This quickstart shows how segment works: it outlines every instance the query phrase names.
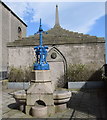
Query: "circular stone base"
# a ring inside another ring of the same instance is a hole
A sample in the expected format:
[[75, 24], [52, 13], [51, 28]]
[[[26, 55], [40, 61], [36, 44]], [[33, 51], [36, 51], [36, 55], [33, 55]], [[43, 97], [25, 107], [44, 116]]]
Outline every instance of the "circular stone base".
[[23, 112], [25, 111], [25, 104], [21, 104], [19, 107], [19, 110]]
[[61, 90], [56, 90], [56, 92], [55, 90], [53, 94], [54, 98], [55, 99], [64, 99], [72, 97], [71, 96], [71, 91]]
[[32, 113], [31, 111], [32, 116], [39, 118], [42, 118], [47, 116], [47, 106], [35, 106], [33, 107], [32, 108]]
[[66, 103], [71, 99], [69, 98], [64, 98], [66, 99], [61, 99], [57, 100], [59, 99], [53, 101], [55, 102], [53, 103], [58, 104], [62, 104]]
[[70, 99], [71, 95], [71, 92], [66, 90], [56, 90], [56, 92], [55, 90], [53, 94], [55, 107], [55, 112], [65, 111], [63, 110], [67, 109], [66, 104]]
[[55, 105], [55, 112], [59, 112], [63, 111], [67, 109], [66, 104], [65, 102], [65, 104]]

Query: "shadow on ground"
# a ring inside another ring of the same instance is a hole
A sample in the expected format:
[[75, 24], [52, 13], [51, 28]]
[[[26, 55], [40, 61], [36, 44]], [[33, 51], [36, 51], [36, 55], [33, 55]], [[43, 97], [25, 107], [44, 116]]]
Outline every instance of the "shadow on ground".
[[75, 93], [74, 91], [70, 100], [67, 105], [69, 107], [67, 108], [72, 108], [73, 110], [71, 117], [71, 118], [75, 116], [78, 118], [86, 117], [88, 116], [90, 118], [95, 118], [100, 120], [101, 119], [105, 119], [107, 118], [106, 113], [107, 115], [107, 109], [106, 105], [107, 107], [106, 101], [107, 99], [106, 92], [105, 88], [101, 88], [103, 89], [81, 89], [79, 92]]
[[18, 107], [17, 103], [11, 103], [13, 104], [9, 104], [8, 107], [11, 109], [18, 109]]

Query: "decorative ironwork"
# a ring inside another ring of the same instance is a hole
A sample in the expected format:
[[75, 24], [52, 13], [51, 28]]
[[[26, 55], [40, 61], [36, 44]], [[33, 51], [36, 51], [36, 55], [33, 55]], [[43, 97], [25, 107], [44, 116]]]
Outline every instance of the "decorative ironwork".
[[44, 31], [43, 31], [41, 23], [41, 18], [40, 20], [40, 24], [39, 31], [36, 33], [39, 33], [39, 46], [34, 47], [34, 48], [36, 55], [37, 60], [34, 64], [34, 70], [49, 70], [50, 69], [49, 66], [48, 62], [46, 61], [47, 53], [48, 46], [43, 46], [42, 35], [42, 33], [44, 33], [48, 34]]

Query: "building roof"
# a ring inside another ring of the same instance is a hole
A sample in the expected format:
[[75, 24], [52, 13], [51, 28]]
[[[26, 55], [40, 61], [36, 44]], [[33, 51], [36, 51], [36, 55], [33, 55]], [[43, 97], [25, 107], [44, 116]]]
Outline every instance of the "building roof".
[[[82, 34], [83, 33], [72, 32], [64, 29], [59, 26], [54, 26], [53, 28], [47, 31], [49, 33], [47, 34], [43, 34], [43, 44], [46, 45], [54, 45], [69, 44], [76, 44], [91, 43], [105, 43], [105, 42], [104, 38], [100, 37], [93, 36]], [[13, 46], [32, 46], [39, 45], [39, 35], [37, 34], [29, 37], [22, 38], [21, 40], [16, 40], [13, 42], [8, 43], [8, 46], [12, 47]]]
[[21, 22], [27, 27], [26, 23], [21, 20], [9, 7], [3, 2], [0, 0], [0, 3], [9, 11]]
[[[49, 33], [47, 34], [43, 34], [43, 44], [46, 45], [54, 45], [69, 44], [76, 44], [91, 43], [105, 43], [105, 42], [104, 38], [102, 38], [94, 36], [86, 35], [82, 33], [74, 32], [64, 29], [60, 26], [58, 12], [58, 7], [56, 4], [56, 13], [55, 24], [53, 28], [47, 31]], [[13, 45], [13, 47], [16, 46], [32, 46], [39, 45], [39, 35], [37, 34], [29, 37], [22, 38], [21, 40], [15, 40], [14, 42], [8, 43], [8, 46], [12, 47]]]

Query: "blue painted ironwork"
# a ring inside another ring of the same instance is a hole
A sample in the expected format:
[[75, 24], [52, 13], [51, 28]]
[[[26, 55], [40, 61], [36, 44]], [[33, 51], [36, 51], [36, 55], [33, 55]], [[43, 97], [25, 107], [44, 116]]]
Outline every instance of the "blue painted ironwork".
[[39, 31], [36, 33], [39, 33], [39, 46], [34, 47], [34, 48], [36, 55], [37, 60], [34, 64], [34, 70], [49, 70], [50, 69], [49, 66], [48, 62], [46, 61], [47, 53], [48, 46], [43, 46], [42, 37], [42, 33], [46, 33], [47, 35], [47, 33], [43, 31], [41, 23], [41, 18], [40, 20], [40, 24]]

